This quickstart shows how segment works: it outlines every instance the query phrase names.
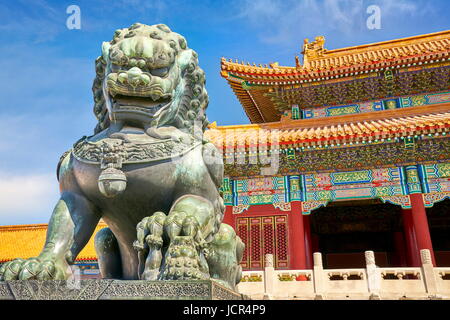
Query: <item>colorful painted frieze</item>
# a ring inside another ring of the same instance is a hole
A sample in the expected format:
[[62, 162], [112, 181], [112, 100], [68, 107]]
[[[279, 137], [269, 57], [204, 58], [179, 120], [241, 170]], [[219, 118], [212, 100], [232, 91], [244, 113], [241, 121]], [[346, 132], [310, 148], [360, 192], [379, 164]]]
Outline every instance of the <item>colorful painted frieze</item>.
[[400, 108], [438, 104], [450, 102], [450, 93], [449, 91], [431, 94], [420, 94], [408, 96], [392, 98], [381, 100], [369, 101], [346, 105], [330, 106], [315, 108], [307, 108], [302, 110], [303, 118], [307, 119], [312, 118], [319, 118], [323, 117], [336, 116], [369, 112]]
[[[404, 141], [392, 142], [375, 143], [368, 145], [339, 147], [326, 149], [307, 149], [299, 151], [294, 150], [295, 154], [295, 158], [289, 159], [286, 153], [279, 154], [279, 163], [277, 174], [285, 176], [329, 172], [360, 171], [358, 170], [391, 167], [398, 167], [412, 165], [432, 163], [446, 163], [450, 162], [450, 140], [448, 137], [434, 138], [423, 137], [414, 141], [413, 148], [407, 147]], [[237, 164], [225, 164], [225, 174], [229, 177], [234, 177], [239, 178], [244, 177], [261, 176], [261, 168], [264, 166], [260, 164]]]
[[289, 202], [290, 197], [289, 192], [289, 177], [279, 177], [275, 176], [273, 177], [269, 177], [249, 179], [234, 180], [232, 183], [233, 185], [233, 192], [232, 201], [233, 205], [253, 205], [264, 204], [285, 203]]
[[424, 193], [430, 193], [437, 192], [435, 193], [444, 192], [450, 192], [450, 162], [446, 163], [439, 163], [419, 166], [419, 172], [421, 176], [422, 189]]
[[345, 172], [326, 173], [314, 174], [307, 174], [302, 176], [305, 196], [305, 200], [328, 200], [330, 201], [343, 199], [376, 198], [382, 196], [388, 196], [405, 194], [405, 189], [402, 185], [402, 172], [401, 168], [379, 168], [381, 169], [364, 170]]
[[441, 93], [429, 94], [413, 95], [415, 96], [405, 97], [399, 98], [401, 107], [410, 107], [427, 105], [444, 103], [449, 102], [450, 102], [450, 92], [443, 92]]
[[303, 118], [307, 119], [310, 118], [317, 118], [343, 115], [361, 113], [366, 112], [379, 111], [384, 109], [382, 101], [374, 101], [370, 102], [364, 102], [356, 104], [337, 106], [303, 109]]
[[[380, 168], [341, 172], [314, 173], [279, 177], [279, 176], [249, 179], [232, 180], [228, 178], [227, 182], [233, 192], [226, 194], [226, 204], [246, 208], [252, 205], [271, 204], [282, 211], [290, 211], [289, 202], [294, 201], [303, 201], [303, 213], [307, 214], [311, 211], [330, 202], [338, 200], [365, 199], [380, 199], [384, 202], [394, 203], [405, 208], [410, 208], [409, 194], [418, 193], [430, 194], [434, 193], [445, 194], [450, 192], [450, 162], [421, 165], [413, 165], [400, 167]], [[427, 207], [432, 205], [431, 200]], [[240, 210], [240, 214], [246, 210]]]

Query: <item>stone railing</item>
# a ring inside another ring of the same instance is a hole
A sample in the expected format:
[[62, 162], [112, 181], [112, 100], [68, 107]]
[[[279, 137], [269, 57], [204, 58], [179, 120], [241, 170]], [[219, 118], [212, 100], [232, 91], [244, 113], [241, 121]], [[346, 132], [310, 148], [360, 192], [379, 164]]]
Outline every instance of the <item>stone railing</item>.
[[255, 299], [450, 299], [450, 268], [435, 268], [432, 264], [429, 250], [421, 250], [421, 256], [422, 266], [415, 268], [404, 267], [394, 268], [380, 268], [376, 266], [373, 251], [365, 251], [366, 268], [356, 269], [323, 269], [321, 253], [314, 253], [314, 266], [312, 270], [274, 270], [272, 255], [266, 255], [266, 266], [263, 271], [245, 271], [241, 282], [238, 286], [238, 291]]

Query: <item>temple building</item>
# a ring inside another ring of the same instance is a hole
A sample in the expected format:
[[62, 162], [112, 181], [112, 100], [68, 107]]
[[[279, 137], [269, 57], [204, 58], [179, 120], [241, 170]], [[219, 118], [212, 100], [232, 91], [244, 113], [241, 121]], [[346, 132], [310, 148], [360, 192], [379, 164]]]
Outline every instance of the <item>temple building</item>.
[[450, 163], [450, 30], [435, 33], [347, 48], [326, 50], [324, 37], [317, 37], [311, 42], [305, 38], [302, 52], [304, 61], [295, 56], [295, 67], [285, 67], [278, 64], [258, 65], [222, 59], [221, 72], [241, 103], [252, 124], [246, 125], [211, 127], [207, 135], [223, 151], [226, 178], [222, 189], [227, 207], [225, 221], [233, 226], [247, 246], [242, 264], [246, 270], [257, 270], [263, 268], [265, 254], [274, 254], [274, 269], [312, 269], [312, 252], [322, 252], [325, 268], [364, 267], [364, 250], [374, 250], [378, 266], [420, 266], [420, 249], [429, 249], [435, 266], [450, 266], [450, 205]]
[[[301, 58], [295, 56], [295, 66], [281, 66], [277, 63], [258, 65], [222, 59], [220, 71], [242, 105], [251, 123], [246, 125], [220, 126], [213, 122], [205, 134], [224, 154], [225, 175], [222, 191], [226, 207], [224, 222], [232, 225], [246, 245], [242, 265], [245, 270], [263, 270], [265, 254], [273, 254], [274, 269], [298, 270], [313, 269], [313, 252], [321, 252], [325, 269], [365, 267], [365, 251], [373, 250], [379, 267], [417, 267], [421, 265], [420, 250], [429, 249], [433, 266], [450, 266], [450, 113], [450, 30], [435, 33], [327, 51], [324, 37], [316, 37], [314, 41], [304, 40]], [[26, 258], [37, 255], [44, 242], [46, 225], [0, 227], [0, 263], [16, 257]], [[77, 260], [85, 277], [95, 276], [98, 271], [92, 238]], [[97, 230], [105, 226], [99, 223]]]

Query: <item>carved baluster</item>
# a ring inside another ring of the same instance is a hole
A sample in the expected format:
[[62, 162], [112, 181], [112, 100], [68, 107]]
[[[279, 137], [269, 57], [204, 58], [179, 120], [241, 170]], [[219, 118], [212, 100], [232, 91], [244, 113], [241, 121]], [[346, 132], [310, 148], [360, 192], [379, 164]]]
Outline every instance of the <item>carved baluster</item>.
[[434, 268], [431, 255], [430, 250], [426, 249], [422, 249], [420, 252], [422, 265], [422, 272], [427, 292], [429, 296], [429, 297], [433, 297], [437, 295], [438, 291], [438, 283], [435, 275]]
[[[373, 251], [366, 251], [365, 254], [366, 266], [367, 280], [368, 290], [371, 294], [369, 299], [374, 299], [378, 300], [380, 297], [379, 293], [381, 289], [381, 278], [380, 271], [377, 267], [375, 261], [375, 256]], [[382, 275], [384, 278], [387, 274], [383, 271]]]
[[265, 289], [264, 295], [266, 299], [271, 299], [272, 294], [273, 295], [275, 283], [274, 278], [275, 280], [275, 273], [273, 265], [273, 255], [271, 254], [266, 254], [265, 257], [264, 279], [264, 291]]
[[271, 254], [266, 254], [265, 257], [265, 267], [274, 267], [273, 260], [273, 255]]
[[[316, 251], [313, 255], [314, 266], [313, 267], [313, 275], [314, 283], [315, 299], [319, 300], [320, 299], [324, 299], [325, 295], [324, 293], [325, 289], [325, 278], [323, 270], [322, 258], [321, 253], [317, 252]], [[328, 281], [330, 277], [328, 273]]]

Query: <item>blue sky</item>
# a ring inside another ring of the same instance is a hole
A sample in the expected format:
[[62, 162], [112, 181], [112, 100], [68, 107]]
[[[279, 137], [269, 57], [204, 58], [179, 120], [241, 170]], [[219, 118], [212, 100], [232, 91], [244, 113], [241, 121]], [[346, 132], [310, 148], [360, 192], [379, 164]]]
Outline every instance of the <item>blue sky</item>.
[[[220, 77], [220, 57], [224, 57], [259, 63], [278, 62], [282, 65], [294, 65], [294, 56], [299, 55], [304, 38], [312, 39], [319, 34], [326, 37], [325, 48], [331, 49], [386, 40], [449, 29], [450, 23], [447, 14], [450, 10], [450, 2], [446, 0], [315, 0], [231, 0], [223, 1], [95, 0], [75, 1], [27, 0], [0, 0], [0, 225], [39, 223], [47, 223], [59, 194], [55, 170], [60, 155], [82, 136], [92, 134], [95, 123], [92, 107], [91, 87], [94, 76], [94, 60], [99, 55], [102, 41], [110, 41], [115, 29], [127, 27], [136, 22], [150, 24], [165, 23], [174, 31], [185, 36], [189, 46], [199, 53], [200, 65], [205, 70], [210, 101], [207, 118], [221, 125], [249, 123], [242, 108], [224, 79]], [[381, 30], [368, 30], [366, 26], [366, 8], [373, 3], [381, 8]], [[81, 8], [81, 30], [68, 30], [66, 8], [73, 3]]]

